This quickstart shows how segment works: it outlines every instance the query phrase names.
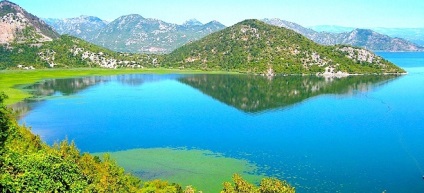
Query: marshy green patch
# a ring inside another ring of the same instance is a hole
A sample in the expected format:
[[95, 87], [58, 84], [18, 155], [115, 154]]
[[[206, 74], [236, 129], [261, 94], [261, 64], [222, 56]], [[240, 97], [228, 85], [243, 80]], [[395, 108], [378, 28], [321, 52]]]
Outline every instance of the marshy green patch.
[[[223, 187], [223, 182], [230, 181], [234, 173], [239, 173], [249, 182], [258, 184], [263, 176], [254, 174], [257, 168], [254, 164], [247, 162], [249, 161], [226, 157], [220, 154], [205, 150], [172, 149], [170, 148], [153, 148], [149, 149], [135, 149], [108, 153], [122, 167], [127, 171], [139, 177], [144, 180], [161, 179], [177, 183], [183, 186], [191, 185], [197, 189], [206, 192], [220, 192]], [[94, 155], [100, 156], [105, 153], [95, 153]]]

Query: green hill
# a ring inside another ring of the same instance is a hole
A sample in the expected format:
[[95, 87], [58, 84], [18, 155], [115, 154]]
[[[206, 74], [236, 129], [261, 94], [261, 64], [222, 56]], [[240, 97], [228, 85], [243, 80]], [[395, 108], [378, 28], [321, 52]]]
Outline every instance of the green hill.
[[52, 41], [42, 43], [35, 45], [23, 43], [19, 44], [17, 43], [4, 46], [0, 46], [0, 69], [33, 68], [67, 68], [90, 67], [117, 68], [126, 67], [131, 68], [154, 67], [159, 61], [161, 56], [156, 55], [136, 54], [130, 54], [114, 52], [96, 45], [89, 43], [85, 41], [71, 36], [64, 35], [59, 38]]
[[391, 63], [367, 50], [348, 46], [323, 46], [319, 45], [299, 34], [291, 30], [270, 25], [258, 20], [246, 20], [235, 25], [214, 33], [198, 41], [186, 44], [165, 57], [165, 59], [162, 65], [167, 67], [190, 68], [209, 70], [219, 70], [236, 71], [260, 74], [315, 74], [327, 72], [329, 74], [334, 74], [338, 72], [353, 74], [364, 74], [403, 73], [405, 71]]

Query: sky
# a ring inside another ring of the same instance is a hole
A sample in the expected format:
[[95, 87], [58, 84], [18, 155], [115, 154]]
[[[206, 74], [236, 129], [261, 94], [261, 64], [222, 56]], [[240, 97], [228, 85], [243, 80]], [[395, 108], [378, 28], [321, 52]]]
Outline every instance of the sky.
[[307, 27], [318, 25], [337, 25], [341, 26], [367, 28], [377, 27], [424, 28], [424, 0], [211, 0], [207, 1], [199, 0], [9, 0], [19, 5], [31, 13], [42, 18], [70, 18], [82, 15], [96, 16], [104, 20], [111, 21], [123, 15], [134, 14], [138, 14], [146, 18], [153, 18], [162, 20], [166, 22], [180, 24], [187, 20], [194, 18], [204, 23], [214, 20], [216, 20], [227, 26], [232, 25], [245, 19], [277, 18], [297, 23]]

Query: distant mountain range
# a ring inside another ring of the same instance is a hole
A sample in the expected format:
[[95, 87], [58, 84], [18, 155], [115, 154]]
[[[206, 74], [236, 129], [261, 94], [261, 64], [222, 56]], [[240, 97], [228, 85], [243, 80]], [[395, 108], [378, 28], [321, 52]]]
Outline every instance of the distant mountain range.
[[[384, 35], [368, 29], [360, 29], [340, 28], [332, 26], [327, 28], [329, 32], [318, 32], [312, 29], [301, 26], [295, 23], [290, 22], [278, 19], [264, 19], [263, 21], [269, 24], [293, 30], [303, 35], [317, 43], [324, 45], [338, 45], [336, 44], [350, 45], [364, 48], [375, 51], [424, 51], [424, 47], [418, 45], [401, 38], [393, 38], [387, 35]], [[342, 33], [332, 33], [334, 32], [340, 32]], [[341, 32], [342, 31], [348, 31], [346, 32]]]
[[47, 24], [51, 26], [60, 34], [65, 34], [81, 38], [82, 39], [89, 41], [91, 41], [93, 37], [95, 37], [99, 31], [107, 26], [108, 22], [97, 17], [89, 16], [81, 16], [76, 18], [62, 19], [54, 19], [50, 18], [48, 19], [44, 19], [44, 20]]
[[[391, 37], [396, 37], [405, 39], [414, 43], [421, 46], [424, 46], [424, 28], [369, 28], [372, 30], [379, 33], [387, 35]], [[318, 32], [322, 32], [337, 33], [349, 32], [355, 29], [356, 28], [350, 27], [339, 26], [333, 25], [318, 25], [320, 26], [315, 26], [309, 27], [312, 29]]]
[[[120, 52], [143, 53], [169, 53], [188, 42], [197, 40], [211, 33], [224, 29], [224, 25], [216, 21], [203, 24], [195, 19], [191, 19], [181, 25], [169, 23], [156, 19], [143, 18], [142, 16], [135, 14], [120, 17], [110, 23], [99, 18], [91, 16], [83, 16], [75, 18], [65, 19], [45, 19], [45, 21], [61, 34], [67, 34], [78, 37], [98, 45]], [[402, 38], [392, 38], [395, 37], [405, 37], [409, 34], [408, 39], [413, 40], [419, 44], [421, 32], [419, 31], [385, 30], [382, 28], [375, 29], [392, 35], [392, 37], [367, 29], [356, 29], [347, 27], [333, 26], [317, 26], [313, 29], [304, 27], [298, 24], [278, 19], [262, 19], [266, 23], [293, 30], [322, 45], [331, 45], [342, 44], [355, 46], [377, 51], [424, 51], [424, 47], [418, 45]], [[398, 35], [403, 32], [402, 36]]]
[[65, 19], [45, 19], [46, 22], [54, 28], [61, 34], [67, 34], [78, 37], [98, 45], [120, 52], [143, 53], [168, 53], [188, 42], [197, 40], [211, 33], [225, 28], [224, 25], [216, 21], [212, 21], [208, 23], [204, 24], [194, 19], [188, 21], [180, 25], [169, 23], [156, 19], [145, 18], [136, 14], [132, 14], [120, 17], [109, 23], [96, 17], [90, 16], [83, 16], [75, 18]]

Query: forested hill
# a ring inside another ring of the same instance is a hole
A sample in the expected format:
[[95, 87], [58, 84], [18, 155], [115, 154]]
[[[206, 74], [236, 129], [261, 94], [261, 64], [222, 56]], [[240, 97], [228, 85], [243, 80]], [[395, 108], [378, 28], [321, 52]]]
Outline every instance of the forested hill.
[[235, 25], [209, 35], [202, 39], [185, 45], [166, 56], [162, 65], [167, 67], [190, 68], [195, 68], [207, 70], [222, 70], [264, 74], [296, 74], [341, 73], [351, 73], [366, 74], [375, 73], [379, 74], [388, 73], [402, 73], [405, 71], [384, 59], [367, 50], [359, 48], [347, 46], [322, 46], [291, 30], [270, 25], [258, 20], [245, 20]]
[[73, 68], [90, 67], [113, 68], [133, 68], [154, 67], [158, 64], [159, 60], [162, 56], [141, 54], [130, 54], [114, 52], [109, 50], [74, 37], [65, 35], [62, 35], [61, 37], [52, 41], [45, 42], [37, 46], [25, 43], [21, 44], [12, 44], [5, 46], [0, 46], [0, 70], [5, 69], [20, 69], [59, 68]]

